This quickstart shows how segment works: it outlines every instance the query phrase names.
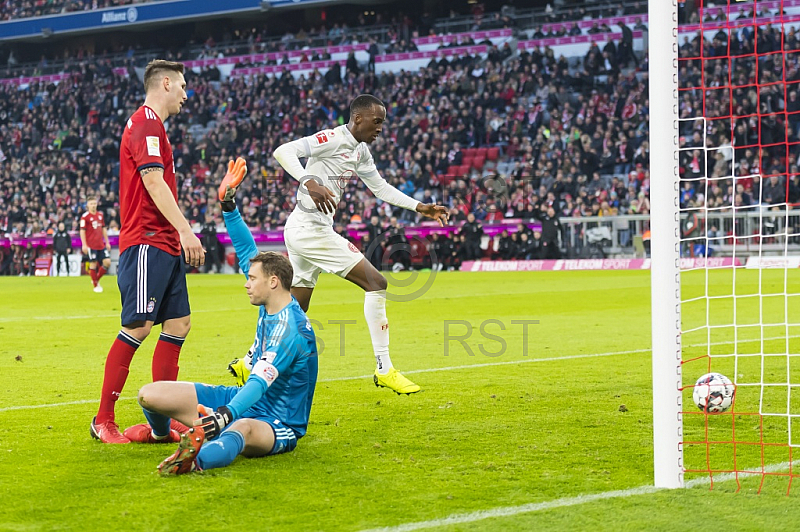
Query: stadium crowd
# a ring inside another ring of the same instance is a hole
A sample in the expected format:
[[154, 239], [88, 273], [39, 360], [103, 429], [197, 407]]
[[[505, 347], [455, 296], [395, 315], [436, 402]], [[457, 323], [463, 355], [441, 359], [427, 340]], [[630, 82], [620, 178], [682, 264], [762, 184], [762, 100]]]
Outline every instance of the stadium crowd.
[[[389, 128], [371, 147], [379, 169], [394, 186], [419, 200], [440, 202], [451, 208], [451, 219], [458, 224], [471, 215], [478, 224], [513, 219], [527, 221], [547, 219], [550, 207], [555, 216], [603, 216], [649, 212], [647, 59], [634, 56], [628, 42], [593, 45], [582, 61], [568, 61], [548, 48], [530, 50], [513, 56], [510, 49], [492, 48], [486, 61], [479, 57], [435, 58], [422, 71], [375, 74], [368, 66], [352, 60], [340, 68], [295, 79], [290, 74], [221, 80], [215, 67], [186, 75], [190, 97], [181, 115], [170, 120], [168, 131], [175, 153], [180, 206], [197, 228], [221, 221], [214, 197], [215, 184], [229, 158], [241, 154], [249, 160], [250, 173], [264, 178], [247, 180], [239, 194], [243, 217], [252, 228], [266, 230], [282, 226], [293, 206], [296, 183], [283, 175], [270, 153], [279, 143], [348, 121], [348, 102], [360, 92], [370, 92], [387, 102]], [[115, 74], [110, 63], [87, 58], [71, 63], [71, 77], [58, 84], [0, 85], [0, 232], [22, 236], [53, 232], [61, 220], [74, 232], [88, 196], [97, 195], [112, 235], [118, 230], [117, 190], [118, 143], [124, 121], [143, 101], [142, 88], [129, 63], [127, 75]], [[770, 177], [771, 190], [799, 191], [796, 165], [791, 168], [791, 187], [785, 181], [787, 160], [775, 149], [758, 150], [758, 124], [750, 117], [734, 128], [738, 136], [730, 140], [731, 119], [720, 119], [707, 145], [737, 147], [715, 151], [682, 151], [682, 171], [702, 176], [706, 166], [722, 177], [732, 163], [742, 175], [761, 167], [776, 168], [777, 184]], [[377, 217], [378, 225], [391, 232], [393, 216], [400, 225], [417, 222], [417, 215], [377, 201], [357, 180], [351, 181], [337, 212], [336, 225], [344, 232]], [[689, 117], [703, 97], [696, 87], [700, 78], [699, 39], [687, 39], [681, 49], [682, 114]], [[532, 243], [542, 235], [502, 235], [492, 255], [502, 258], [539, 257], [545, 251]], [[765, 109], [800, 108], [796, 94], [785, 104], [777, 88], [738, 88], [743, 105], [766, 105]], [[742, 201], [779, 203], [788, 197], [753, 194], [753, 181], [719, 179], [712, 195], [725, 206], [737, 187], [744, 187]], [[450, 263], [480, 256], [462, 233], [448, 243]], [[683, 147], [702, 146], [703, 134], [690, 122], [682, 123]], [[781, 115], [762, 117], [760, 144], [771, 131], [780, 143]], [[14, 249], [0, 261], [0, 272], [9, 272], [9, 254], [18, 271], [25, 267], [27, 249]], [[727, 91], [707, 91], [705, 105], [725, 116]], [[727, 61], [705, 61], [706, 74], [727, 78]], [[682, 197], [686, 202], [702, 200], [705, 190], [691, 180]], [[756, 67], [745, 58], [735, 60], [736, 76], [749, 77]], [[718, 37], [704, 40], [705, 58], [722, 54]], [[759, 48], [781, 37], [779, 28], [759, 34]], [[758, 61], [766, 76], [780, 76], [780, 65]], [[476, 163], [473, 152], [492, 147], [496, 156]], [[755, 46], [753, 34], [736, 35], [743, 49]], [[786, 68], [797, 77], [797, 60], [790, 54]], [[800, 115], [788, 115], [796, 136]], [[165, 53], [165, 59], [182, 59], [178, 53]], [[791, 28], [786, 41], [796, 38]]]
[[1, 0], [0, 5], [0, 20], [12, 20], [58, 14], [101, 9], [133, 4], [140, 4], [145, 2], [160, 1], [158, 0]]

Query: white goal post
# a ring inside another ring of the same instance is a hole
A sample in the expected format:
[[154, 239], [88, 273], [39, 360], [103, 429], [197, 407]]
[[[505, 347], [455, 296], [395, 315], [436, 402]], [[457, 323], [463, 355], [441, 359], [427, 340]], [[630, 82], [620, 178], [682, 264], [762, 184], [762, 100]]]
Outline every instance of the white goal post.
[[678, 13], [677, 0], [649, 0], [649, 66], [651, 211], [651, 280], [654, 464], [654, 485], [661, 488], [681, 488], [684, 484], [683, 477], [681, 363], [680, 228], [678, 148]]

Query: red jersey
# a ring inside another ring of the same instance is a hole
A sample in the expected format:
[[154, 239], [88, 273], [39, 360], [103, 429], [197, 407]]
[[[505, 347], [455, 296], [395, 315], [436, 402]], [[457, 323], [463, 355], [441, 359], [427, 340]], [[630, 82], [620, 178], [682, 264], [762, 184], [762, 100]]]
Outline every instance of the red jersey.
[[129, 247], [140, 244], [149, 244], [175, 256], [180, 255], [180, 239], [177, 231], [161, 213], [147, 191], [140, 173], [143, 168], [156, 167], [164, 169], [163, 178], [177, 202], [177, 190], [172, 150], [162, 121], [154, 111], [146, 106], [141, 106], [128, 120], [122, 136], [120, 148], [120, 192], [119, 196], [121, 224], [119, 239], [120, 254]]
[[104, 220], [103, 214], [99, 211], [92, 214], [87, 211], [81, 216], [80, 223], [80, 229], [85, 231], [85, 238], [88, 248], [94, 250], [100, 250], [105, 249], [105, 245], [103, 236]]

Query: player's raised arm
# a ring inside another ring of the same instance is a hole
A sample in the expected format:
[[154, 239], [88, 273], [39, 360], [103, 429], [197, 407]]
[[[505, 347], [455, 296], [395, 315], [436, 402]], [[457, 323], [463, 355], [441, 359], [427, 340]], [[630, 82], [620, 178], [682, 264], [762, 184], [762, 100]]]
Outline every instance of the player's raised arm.
[[220, 202], [225, 223], [239, 261], [240, 266], [245, 276], [247, 276], [250, 268], [250, 259], [257, 255], [258, 251], [255, 241], [236, 206], [235, 201], [236, 189], [241, 183], [247, 171], [246, 163], [244, 159], [240, 157], [235, 162], [229, 160], [228, 171], [220, 187], [221, 198]]
[[164, 169], [155, 165], [139, 170], [144, 186], [158, 209], [171, 225], [178, 231], [187, 262], [194, 267], [204, 265], [205, 251], [199, 239], [195, 234], [180, 210], [172, 192], [164, 180]]
[[321, 184], [318, 176], [308, 175], [299, 158], [306, 158], [313, 157], [320, 158], [329, 156], [333, 154], [342, 140], [331, 130], [323, 130], [314, 135], [283, 144], [273, 152], [273, 156], [286, 172], [299, 182], [301, 187], [306, 189], [314, 203], [320, 211], [326, 214], [333, 213], [336, 207], [334, 194], [328, 188]]

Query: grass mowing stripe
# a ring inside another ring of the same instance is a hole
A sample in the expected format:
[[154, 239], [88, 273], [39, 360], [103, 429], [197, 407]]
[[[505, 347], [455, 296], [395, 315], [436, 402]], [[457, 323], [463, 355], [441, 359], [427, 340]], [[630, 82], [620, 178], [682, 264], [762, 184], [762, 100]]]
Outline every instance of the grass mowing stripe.
[[[0, 323], [35, 320], [45, 321], [52, 320], [56, 320], [60, 321], [65, 320], [95, 319], [110, 318], [117, 318], [120, 316], [120, 312], [89, 315], [51, 316], [14, 317], [0, 318]], [[234, 309], [207, 309], [193, 310], [192, 313], [224, 312], [225, 313], [249, 309], [242, 307]]]
[[[594, 354], [571, 355], [560, 357], [537, 358], [521, 360], [486, 363], [423, 369], [404, 371], [405, 374], [416, 374], [445, 371], [507, 365], [540, 362], [546, 362], [590, 358], [604, 357], [649, 352], [650, 349], [631, 350]], [[5, 407], [0, 408], [0, 412], [28, 409], [46, 408], [99, 402], [99, 398], [94, 400], [81, 400], [68, 402], [36, 405], [25, 405]], [[318, 380], [319, 383], [348, 381], [352, 380], [369, 379], [374, 375], [365, 375], [331, 378]], [[729, 341], [710, 343], [709, 345], [722, 345], [734, 343]], [[117, 401], [132, 400], [136, 397], [121, 397]], [[783, 339], [787, 337], [776, 337], [774, 338], [765, 338], [764, 341]], [[800, 335], [793, 335], [789, 338], [800, 337]]]
[[[667, 489], [653, 486], [639, 486], [639, 487], [564, 498], [538, 503], [531, 503], [517, 506], [503, 507], [466, 513], [456, 514], [438, 519], [403, 524], [397, 526], [369, 529], [361, 532], [409, 532], [417, 530], [473, 522], [493, 518], [510, 516], [565, 507], [575, 506], [613, 498], [622, 498], [653, 493]], [[800, 464], [800, 459], [792, 462], [783, 462], [766, 466], [763, 472], [770, 473], [785, 470]], [[702, 477], [685, 482], [685, 489], [689, 489], [710, 484], [711, 479], [707, 477]], [[735, 473], [718, 474], [714, 479], [715, 482], [724, 482], [733, 480], [737, 478]], [[738, 473], [739, 478], [758, 476], [758, 473]]]
[[[403, 371], [402, 374], [414, 374], [474, 368], [519, 364], [535, 362], [545, 362], [589, 358], [603, 357], [646, 352], [651, 351], [647, 349], [614, 352], [595, 354], [571, 355], [560, 357], [537, 358], [499, 362], [473, 364], [414, 370]], [[368, 375], [322, 379], [317, 382], [331, 382], [355, 380], [370, 378], [374, 375]]]
[[[573, 355], [562, 357], [556, 357], [510, 361], [444, 367], [405, 371], [406, 374], [412, 374], [475, 368], [480, 367], [496, 366], [534, 362], [545, 362], [587, 358], [603, 357], [645, 352], [650, 350], [639, 350], [625, 351], [595, 354]], [[0, 412], [28, 409], [47, 408], [82, 404], [95, 403], [99, 402], [99, 398], [92, 400], [81, 400], [58, 403], [35, 405], [25, 405], [5, 407], [0, 408]], [[371, 378], [373, 374], [366, 375], [343, 377], [317, 380], [318, 383], [335, 382], [354, 380], [367, 379]], [[117, 401], [124, 401], [136, 399], [135, 397], [120, 397]]]

